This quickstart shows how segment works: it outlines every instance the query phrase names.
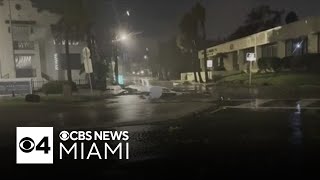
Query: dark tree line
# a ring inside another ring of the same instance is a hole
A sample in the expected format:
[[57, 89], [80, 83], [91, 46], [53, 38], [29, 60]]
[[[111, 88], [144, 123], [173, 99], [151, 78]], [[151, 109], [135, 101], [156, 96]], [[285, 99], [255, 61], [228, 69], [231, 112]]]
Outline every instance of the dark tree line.
[[191, 64], [192, 60], [191, 57], [181, 52], [179, 48], [177, 47], [176, 42], [176, 38], [174, 37], [167, 41], [162, 42], [158, 42], [158, 53], [156, 57], [152, 58], [151, 67], [154, 76], [160, 79], [161, 80], [180, 79], [180, 73], [193, 71], [192, 70], [192, 68]]
[[[206, 64], [207, 59], [206, 54], [206, 47], [205, 45], [207, 41], [206, 32], [206, 10], [199, 1], [192, 7], [192, 9], [183, 16], [179, 25], [180, 33], [177, 38], [177, 45], [184, 54], [188, 54], [191, 57], [194, 76], [195, 81], [202, 83], [204, 82], [202, 78], [201, 73], [202, 69], [200, 67], [200, 62], [198, 58], [198, 54], [199, 50], [203, 49], [205, 56], [203, 60], [205, 75], [205, 79], [207, 83], [209, 79]], [[199, 81], [198, 79], [199, 76]]]
[[285, 18], [284, 19], [285, 11], [283, 10], [275, 10], [270, 7], [271, 6], [264, 5], [262, 5], [255, 8], [254, 8], [248, 13], [243, 25], [242, 25], [235, 30], [226, 40], [232, 40], [251, 35], [259, 32], [265, 30], [273, 28], [277, 26], [283, 25], [283, 19], [287, 25], [288, 24], [294, 22], [298, 20], [298, 17], [296, 13], [292, 11], [287, 14]]

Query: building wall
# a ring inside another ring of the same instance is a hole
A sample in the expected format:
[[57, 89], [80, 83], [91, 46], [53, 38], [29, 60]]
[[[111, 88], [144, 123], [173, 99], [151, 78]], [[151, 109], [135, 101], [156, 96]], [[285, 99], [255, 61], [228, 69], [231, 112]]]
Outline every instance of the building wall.
[[318, 53], [318, 34], [309, 34], [308, 37], [308, 53]]
[[[44, 11], [40, 14], [37, 9], [33, 8], [30, 0], [11, 0], [11, 5], [12, 25], [13, 29], [10, 30], [9, 1], [3, 1], [3, 5], [0, 8], [0, 54], [1, 70], [2, 78], [16, 78], [16, 69], [15, 62], [13, 54], [18, 55], [28, 55], [32, 56], [31, 62], [32, 68], [35, 72], [35, 76], [33, 78], [37, 80], [42, 79], [41, 73], [44, 66], [42, 62], [46, 62], [44, 58], [41, 62], [41, 51], [40, 40], [48, 38], [50, 30], [50, 25], [57, 22], [59, 16]], [[12, 35], [13, 39], [21, 44], [22, 42], [26, 42], [30, 44], [34, 44], [34, 48], [31, 48], [27, 50], [21, 50], [13, 49], [13, 46]], [[20, 28], [25, 29], [25, 34], [20, 32]], [[20, 9], [17, 8], [19, 5]]]
[[[27, 35], [21, 35], [18, 33], [14, 33], [13, 36], [14, 41], [26, 41], [34, 44], [34, 48], [27, 50], [13, 50], [13, 44], [10, 27], [9, 5], [7, 0], [5, 0], [0, 8], [0, 78], [16, 78], [16, 69], [14, 55], [32, 55], [31, 63], [35, 73], [34, 80], [67, 80], [67, 72], [56, 67], [58, 61], [56, 58], [56, 54], [65, 53], [64, 46], [60, 44], [55, 43], [51, 30], [51, 25], [56, 23], [60, 19], [59, 15], [44, 11], [39, 12], [36, 8], [32, 7], [32, 4], [30, 0], [11, 0], [11, 11], [14, 28], [20, 26], [26, 27], [31, 31], [26, 31]], [[70, 44], [70, 53], [81, 54], [82, 50], [87, 44], [83, 42], [74, 42]], [[72, 78], [75, 80], [84, 79], [86, 74], [80, 74], [80, 70], [72, 70]], [[20, 10], [16, 8], [18, 4], [21, 8]], [[24, 24], [18, 26], [17, 22]]]
[[[319, 53], [320, 46], [319, 48], [320, 17], [310, 17], [296, 22], [257, 33], [252, 35], [228, 42], [213, 47], [207, 48], [207, 55], [213, 59], [218, 54], [222, 53], [227, 54], [225, 61], [226, 69], [230, 70], [234, 68], [231, 68], [232, 59], [230, 55], [234, 51], [238, 52], [238, 58], [239, 66], [240, 70], [247, 70], [248, 64], [245, 60], [245, 55], [250, 48], [250, 52], [255, 52], [258, 60], [262, 55], [262, 46], [270, 44], [277, 44], [277, 57], [282, 58], [286, 56], [286, 42], [293, 39], [302, 38], [306, 38], [307, 42], [307, 53]], [[204, 58], [203, 51], [199, 51], [198, 56], [200, 60]], [[257, 62], [253, 62], [253, 70], [258, 70]], [[203, 65], [201, 68], [204, 69]]]

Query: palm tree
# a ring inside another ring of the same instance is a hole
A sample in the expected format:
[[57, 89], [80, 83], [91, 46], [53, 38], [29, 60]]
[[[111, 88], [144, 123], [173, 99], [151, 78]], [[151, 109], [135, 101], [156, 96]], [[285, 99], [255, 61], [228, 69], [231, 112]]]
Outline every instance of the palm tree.
[[197, 22], [193, 14], [191, 13], [186, 13], [183, 17], [179, 25], [180, 31], [180, 35], [178, 35], [177, 40], [177, 46], [183, 51], [181, 52], [190, 53], [192, 57], [193, 70], [194, 76], [195, 81], [198, 82], [197, 73], [198, 71], [199, 80], [202, 84], [203, 82], [201, 75], [197, 56], [198, 48], [198, 33]]
[[202, 39], [203, 43], [202, 43], [204, 55], [203, 63], [204, 65], [205, 77], [205, 81], [208, 82], [209, 80], [208, 74], [207, 63], [208, 58], [207, 57], [206, 40], [206, 9], [202, 6], [200, 2], [197, 2], [195, 6], [192, 9], [192, 13], [195, 18], [197, 22], [197, 28], [200, 23], [200, 27], [202, 32]]
[[88, 26], [88, 19], [87, 15], [84, 10], [83, 3], [78, 1], [79, 0], [66, 0], [64, 1], [63, 2], [63, 7], [61, 10], [62, 17], [58, 23], [54, 25], [53, 24], [52, 30], [56, 41], [64, 42], [66, 59], [67, 77], [69, 83], [72, 83], [72, 76], [71, 71], [69, 43], [73, 40], [77, 40], [78, 41], [83, 40]]

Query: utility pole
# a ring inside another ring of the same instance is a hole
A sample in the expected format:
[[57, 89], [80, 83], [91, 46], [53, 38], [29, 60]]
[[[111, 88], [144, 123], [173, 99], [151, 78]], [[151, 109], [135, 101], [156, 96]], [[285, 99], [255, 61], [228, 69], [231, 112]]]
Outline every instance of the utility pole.
[[119, 66], [118, 68], [119, 64], [118, 60], [119, 62], [118, 55], [118, 46], [116, 41], [113, 46], [113, 53], [115, 65], [114, 67], [115, 81], [118, 86], [119, 82]]
[[16, 64], [15, 60], [14, 45], [14, 37], [13, 32], [12, 17], [11, 4], [11, 0], [8, 0], [9, 11], [9, 15], [10, 31], [12, 43], [12, 54], [14, 65], [13, 69], [14, 71], [15, 73], [16, 71]]

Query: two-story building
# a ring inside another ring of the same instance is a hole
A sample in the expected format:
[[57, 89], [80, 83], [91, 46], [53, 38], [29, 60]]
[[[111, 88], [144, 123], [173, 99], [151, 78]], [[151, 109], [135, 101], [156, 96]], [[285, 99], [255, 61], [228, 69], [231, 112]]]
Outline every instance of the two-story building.
[[[29, 0], [2, 0], [0, 6], [0, 79], [31, 78], [36, 81], [49, 80], [66, 80], [67, 78], [65, 63], [64, 61], [65, 55], [64, 41], [60, 42], [56, 42], [52, 34], [52, 25], [58, 22], [61, 16], [47, 11], [40, 11], [32, 6], [32, 2]], [[84, 79], [84, 74], [80, 74], [81, 60], [81, 54], [82, 50], [87, 44], [83, 42], [69, 42], [70, 47], [72, 74], [74, 80]]]

